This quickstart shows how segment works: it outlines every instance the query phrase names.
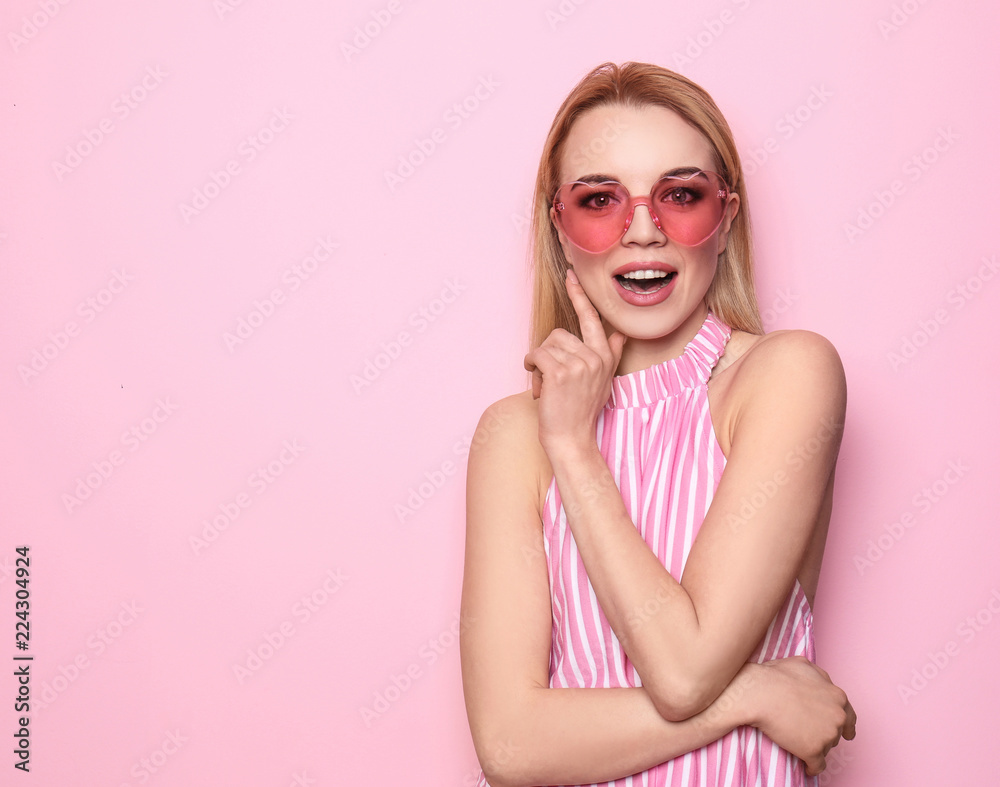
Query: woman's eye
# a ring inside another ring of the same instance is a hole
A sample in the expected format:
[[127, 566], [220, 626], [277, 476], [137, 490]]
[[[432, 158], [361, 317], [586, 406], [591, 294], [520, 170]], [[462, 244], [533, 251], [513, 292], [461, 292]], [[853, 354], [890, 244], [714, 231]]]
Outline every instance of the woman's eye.
[[692, 189], [679, 186], [667, 189], [663, 194], [662, 201], [677, 205], [687, 205], [697, 200], [699, 195], [695, 193]]
[[614, 201], [612, 195], [607, 192], [597, 192], [587, 196], [582, 202], [583, 206], [593, 209], [605, 209], [611, 207]]

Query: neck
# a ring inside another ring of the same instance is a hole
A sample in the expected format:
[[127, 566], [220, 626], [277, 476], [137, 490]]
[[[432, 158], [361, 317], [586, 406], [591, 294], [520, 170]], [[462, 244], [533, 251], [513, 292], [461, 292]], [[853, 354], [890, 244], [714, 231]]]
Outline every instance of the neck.
[[702, 302], [675, 330], [664, 336], [653, 339], [639, 339], [631, 337], [626, 341], [616, 373], [617, 376], [628, 374], [681, 356], [685, 348], [698, 333], [708, 314], [708, 307]]

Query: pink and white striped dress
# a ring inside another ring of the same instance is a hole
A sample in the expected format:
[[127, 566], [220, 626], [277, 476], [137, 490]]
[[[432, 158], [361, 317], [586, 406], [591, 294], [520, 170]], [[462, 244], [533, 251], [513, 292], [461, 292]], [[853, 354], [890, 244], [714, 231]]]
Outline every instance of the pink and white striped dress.
[[[730, 337], [731, 329], [710, 312], [698, 333], [678, 358], [614, 379], [612, 394], [597, 421], [597, 440], [633, 521], [651, 549], [678, 581], [726, 465], [710, 418], [707, 382]], [[546, 497], [543, 520], [553, 616], [550, 674], [550, 687], [634, 687], [642, 684], [600, 608], [567, 521], [554, 477]], [[803, 763], [752, 727], [740, 727], [716, 742], [648, 770], [606, 784], [634, 787], [722, 786], [815, 787], [819, 777], [806, 777]], [[815, 661], [811, 610], [798, 581], [751, 658], [760, 662], [783, 656], [800, 655]]]

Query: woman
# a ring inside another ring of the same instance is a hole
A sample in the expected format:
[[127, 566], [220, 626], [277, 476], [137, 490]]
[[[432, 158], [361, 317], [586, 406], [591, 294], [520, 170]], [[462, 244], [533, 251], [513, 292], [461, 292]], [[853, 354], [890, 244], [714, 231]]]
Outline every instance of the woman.
[[831, 747], [854, 736], [855, 715], [845, 694], [815, 665], [811, 612], [830, 515], [834, 471], [846, 402], [843, 370], [835, 350], [823, 337], [799, 330], [762, 335], [753, 287], [749, 214], [739, 159], [728, 126], [709, 95], [685, 78], [653, 65], [599, 66], [574, 89], [555, 118], [544, 149], [535, 191], [535, 282], [532, 349], [525, 358], [533, 389], [492, 404], [479, 423], [469, 459], [462, 648], [463, 679], [473, 740], [484, 772], [477, 783], [498, 786], [608, 783], [652, 785], [813, 785]]

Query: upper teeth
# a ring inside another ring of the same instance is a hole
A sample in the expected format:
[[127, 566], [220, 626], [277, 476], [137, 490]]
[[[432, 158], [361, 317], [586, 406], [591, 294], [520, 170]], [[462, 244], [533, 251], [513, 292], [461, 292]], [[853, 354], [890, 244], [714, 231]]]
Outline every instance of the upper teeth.
[[642, 279], [659, 278], [668, 276], [668, 272], [660, 270], [637, 270], [621, 274], [622, 277], [628, 279]]

